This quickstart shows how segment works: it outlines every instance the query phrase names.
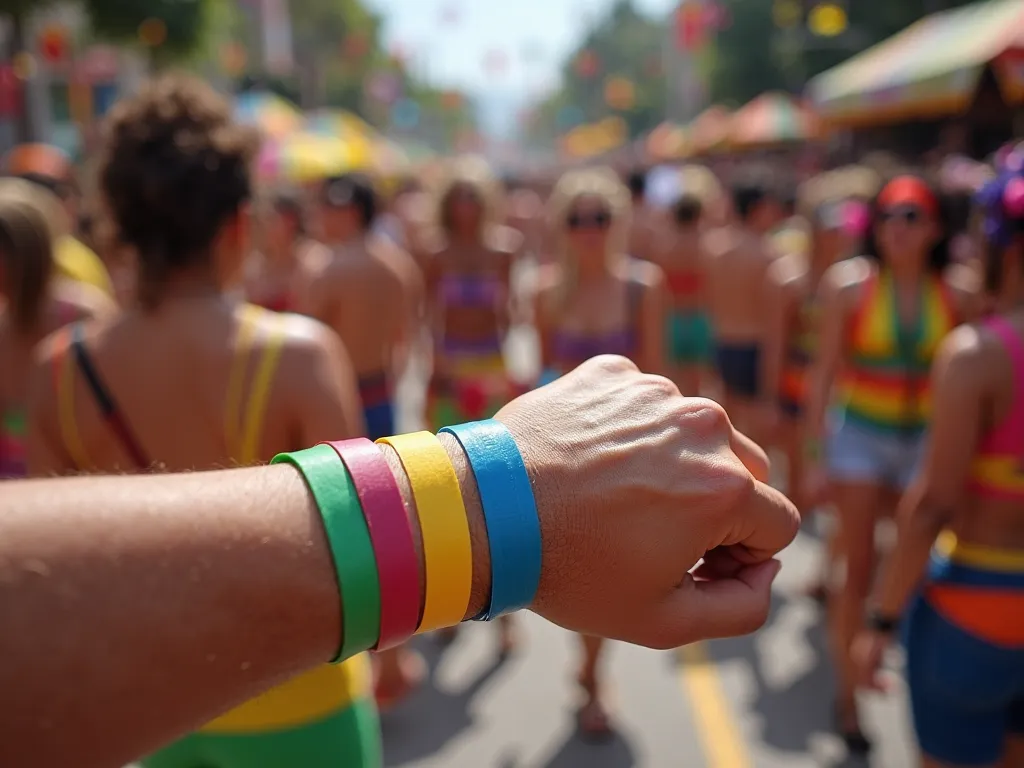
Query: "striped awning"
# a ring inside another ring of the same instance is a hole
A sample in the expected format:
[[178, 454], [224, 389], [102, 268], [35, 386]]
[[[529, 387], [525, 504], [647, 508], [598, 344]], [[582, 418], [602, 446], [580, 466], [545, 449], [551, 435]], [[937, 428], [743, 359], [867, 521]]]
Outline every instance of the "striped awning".
[[694, 119], [689, 128], [689, 136], [694, 152], [698, 154], [724, 149], [728, 142], [731, 125], [731, 111], [720, 105], [712, 105]]
[[733, 114], [729, 142], [731, 147], [738, 148], [765, 147], [809, 140], [819, 137], [820, 129], [818, 120], [812, 112], [786, 94], [777, 92], [768, 92], [757, 97]]
[[812, 79], [808, 87], [810, 100], [820, 115], [831, 124], [842, 125], [895, 122], [908, 119], [938, 117], [959, 113], [967, 108], [976, 90], [981, 73], [987, 64], [997, 61], [997, 72], [1008, 98], [1023, 96], [1024, 87], [1013, 91], [1012, 67], [1004, 74], [1002, 62], [1016, 51], [1024, 51], [1024, 2], [1020, 0], [989, 0], [926, 17], [894, 36]]

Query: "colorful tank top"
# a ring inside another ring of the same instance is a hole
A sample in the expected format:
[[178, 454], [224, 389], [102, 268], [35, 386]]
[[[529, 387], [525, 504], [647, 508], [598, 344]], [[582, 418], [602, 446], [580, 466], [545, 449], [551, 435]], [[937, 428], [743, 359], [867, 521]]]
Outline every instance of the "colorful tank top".
[[[204, 726], [201, 731], [215, 733], [251, 733], [277, 730], [317, 721], [346, 708], [355, 701], [370, 695], [371, 685], [368, 661], [363, 654], [336, 665], [324, 665], [302, 674], [232, 710]], [[259, 360], [247, 393], [244, 385], [262, 310], [247, 304], [243, 309], [227, 388], [224, 427], [227, 444], [240, 466], [259, 464], [262, 428], [274, 377], [285, 338], [284, 318], [278, 316]], [[73, 325], [67, 347], [72, 354], [60, 354], [55, 359], [61, 429], [65, 444], [80, 469], [94, 468], [79, 436], [74, 416], [74, 375], [76, 365], [106, 420], [139, 471], [147, 471], [152, 465], [119, 408], [113, 395], [103, 382], [78, 332]]]
[[922, 282], [917, 319], [913, 328], [906, 329], [899, 321], [894, 282], [886, 270], [873, 275], [865, 286], [851, 325], [849, 340], [850, 357], [839, 381], [839, 397], [844, 416], [872, 428], [890, 431], [917, 433], [925, 428], [930, 413], [929, 369], [938, 345], [957, 322], [952, 297], [940, 277], [929, 275]]
[[991, 317], [985, 321], [985, 327], [999, 338], [1012, 362], [1015, 398], [1010, 411], [1004, 421], [983, 436], [971, 466], [969, 484], [970, 491], [976, 495], [1024, 503], [1024, 341], [1010, 323], [999, 317]]
[[0, 480], [22, 478], [27, 476], [27, 460], [26, 453], [27, 421], [25, 413], [20, 409], [12, 408], [3, 413], [0, 422]]

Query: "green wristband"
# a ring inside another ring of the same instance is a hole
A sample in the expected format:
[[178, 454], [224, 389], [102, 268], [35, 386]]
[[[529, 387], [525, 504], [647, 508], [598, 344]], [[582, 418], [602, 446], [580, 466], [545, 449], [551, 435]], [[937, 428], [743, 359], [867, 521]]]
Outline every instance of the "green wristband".
[[321, 515], [336, 573], [342, 603], [343, 631], [342, 640], [338, 653], [330, 662], [337, 663], [376, 646], [380, 632], [381, 596], [377, 564], [365, 518], [351, 477], [335, 450], [328, 445], [319, 445], [299, 452], [279, 454], [270, 463], [290, 463], [301, 472], [315, 500]]

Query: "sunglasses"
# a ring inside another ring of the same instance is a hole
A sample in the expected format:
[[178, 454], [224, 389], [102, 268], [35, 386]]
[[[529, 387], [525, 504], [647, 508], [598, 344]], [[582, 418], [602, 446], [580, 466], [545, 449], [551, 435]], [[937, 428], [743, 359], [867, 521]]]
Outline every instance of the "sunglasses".
[[901, 207], [880, 211], [878, 215], [880, 223], [886, 223], [890, 221], [896, 220], [908, 225], [915, 225], [924, 221], [926, 217], [923, 211], [919, 208], [915, 206], [901, 206]]
[[566, 222], [568, 229], [572, 230], [593, 229], [607, 229], [611, 224], [611, 216], [609, 212], [605, 211], [586, 214], [578, 213], [571, 213], [567, 218]]

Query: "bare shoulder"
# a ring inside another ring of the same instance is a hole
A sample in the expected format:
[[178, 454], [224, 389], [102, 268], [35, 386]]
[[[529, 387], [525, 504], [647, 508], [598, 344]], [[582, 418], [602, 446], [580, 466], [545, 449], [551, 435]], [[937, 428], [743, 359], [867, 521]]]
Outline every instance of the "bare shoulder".
[[395, 273], [403, 282], [420, 271], [413, 257], [404, 249], [386, 238], [374, 238], [371, 242], [369, 248], [370, 253], [380, 259], [388, 269]]
[[524, 242], [524, 238], [521, 232], [511, 227], [503, 225], [497, 225], [488, 232], [487, 244], [490, 249], [499, 254], [506, 256], [514, 256], [522, 249]]
[[562, 279], [562, 270], [558, 265], [548, 264], [537, 267], [535, 279], [533, 283], [534, 290], [534, 294], [537, 299], [553, 295], [560, 288]]
[[264, 345], [269, 345], [276, 334], [281, 334], [281, 367], [299, 375], [304, 375], [313, 367], [317, 366], [340, 349], [341, 341], [335, 332], [319, 320], [302, 315], [287, 313], [276, 313], [267, 311], [260, 314], [258, 324], [260, 330], [259, 337]]
[[797, 289], [802, 283], [806, 275], [806, 262], [804, 258], [795, 254], [788, 254], [775, 259], [768, 267], [767, 276], [770, 283], [775, 286], [787, 289]]
[[665, 282], [665, 275], [663, 269], [658, 265], [649, 261], [643, 260], [633, 260], [629, 266], [629, 279], [641, 285], [647, 290], [653, 290], [661, 288]]
[[982, 277], [976, 269], [964, 264], [953, 264], [945, 272], [943, 279], [962, 310], [970, 310], [981, 300], [982, 292]]
[[713, 259], [728, 253], [735, 249], [735, 237], [731, 230], [726, 227], [720, 227], [705, 233], [702, 239], [702, 247], [706, 256]]
[[1004, 353], [1003, 346], [996, 336], [977, 323], [966, 323], [957, 327], [944, 338], [937, 351], [933, 370], [941, 371], [943, 376], [954, 377], [960, 383], [974, 381], [984, 385], [997, 382], [1002, 369], [999, 364]]

